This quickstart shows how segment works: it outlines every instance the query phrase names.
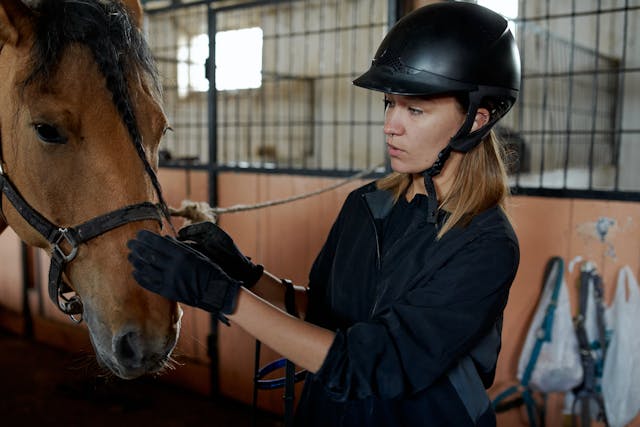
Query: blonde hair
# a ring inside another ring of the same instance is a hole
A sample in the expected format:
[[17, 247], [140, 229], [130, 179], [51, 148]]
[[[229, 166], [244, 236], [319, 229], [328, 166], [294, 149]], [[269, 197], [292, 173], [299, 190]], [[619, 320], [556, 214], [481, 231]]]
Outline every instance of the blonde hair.
[[[497, 205], [504, 210], [509, 190], [507, 174], [504, 159], [504, 149], [492, 130], [477, 146], [463, 156], [460, 163], [451, 187], [448, 193], [440, 196], [439, 209], [447, 210], [450, 214], [437, 235], [438, 240], [447, 232], [456, 226], [466, 226], [474, 216], [493, 206]], [[378, 180], [376, 184], [378, 189], [391, 191], [396, 202], [404, 194], [411, 182], [411, 175], [404, 173], [394, 172]]]

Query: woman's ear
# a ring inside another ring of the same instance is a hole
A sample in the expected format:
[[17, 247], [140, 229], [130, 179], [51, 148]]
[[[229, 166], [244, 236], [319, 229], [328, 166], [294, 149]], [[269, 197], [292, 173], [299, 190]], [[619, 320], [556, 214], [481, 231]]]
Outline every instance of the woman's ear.
[[481, 128], [486, 125], [489, 121], [490, 119], [490, 115], [489, 111], [485, 108], [482, 108], [482, 107], [477, 110], [474, 121], [471, 131], [472, 132]]

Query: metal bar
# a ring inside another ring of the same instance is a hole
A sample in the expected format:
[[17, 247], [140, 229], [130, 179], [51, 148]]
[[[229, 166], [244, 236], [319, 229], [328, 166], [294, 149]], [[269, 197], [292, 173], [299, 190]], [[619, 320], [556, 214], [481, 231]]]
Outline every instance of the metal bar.
[[254, 372], [253, 385], [252, 408], [252, 427], [257, 427], [258, 398], [258, 382], [259, 378], [258, 376], [260, 368], [260, 363], [261, 343], [259, 340], [255, 340], [254, 361]]
[[176, 4], [172, 2], [172, 4], [167, 6], [157, 7], [153, 7], [147, 6], [147, 2], [144, 2], [144, 14], [150, 15], [178, 10], [184, 10], [185, 8], [201, 6], [207, 6], [211, 4], [212, 0], [202, 0], [200, 1], [192, 1], [194, 2]]
[[[315, 126], [318, 128], [318, 137], [316, 145], [317, 159], [317, 166], [320, 170], [322, 167], [323, 150], [321, 144], [323, 140], [324, 128], [322, 123], [324, 110], [323, 106], [324, 92], [323, 88], [317, 91], [317, 99], [319, 108], [317, 121]], [[324, 28], [324, 24], [326, 19], [326, 10], [324, 2], [321, 7], [319, 19], [319, 28]], [[319, 52], [325, 52], [325, 39], [326, 33], [319, 34], [319, 46], [318, 48]], [[319, 58], [320, 63], [318, 71], [321, 76], [326, 63], [323, 58]]]
[[30, 339], [34, 337], [34, 330], [33, 321], [29, 299], [30, 289], [34, 288], [32, 262], [34, 257], [28, 246], [23, 242], [21, 242], [22, 282], [22, 308], [23, 328], [24, 326], [23, 335], [24, 337]]
[[595, 200], [630, 201], [640, 201], [640, 192], [628, 191], [595, 190], [563, 189], [555, 189], [531, 187], [525, 187], [520, 186], [516, 187], [511, 187], [512, 195], [517, 196], [534, 196], [539, 197], [562, 198], [586, 199]]
[[[349, 69], [352, 74], [355, 74], [355, 56], [353, 53], [357, 51], [356, 40], [357, 35], [353, 27], [355, 28], [359, 2], [352, 2], [351, 12], [352, 18], [351, 20], [350, 43], [349, 43], [351, 54], [349, 55], [350, 59]], [[349, 145], [349, 168], [354, 169], [355, 161], [355, 126], [349, 126], [349, 137], [348, 141]], [[349, 104], [350, 106], [350, 117], [352, 121], [355, 116], [355, 92], [353, 88], [350, 88]]]
[[[545, 169], [544, 167], [545, 159], [545, 146], [546, 142], [545, 138], [548, 134], [545, 132], [546, 128], [547, 116], [546, 118], [547, 111], [548, 89], [548, 78], [543, 81], [543, 96], [541, 114], [542, 121], [541, 126], [542, 131], [541, 136], [541, 146], [540, 169], [540, 178], [539, 186], [543, 186], [544, 173]], [[547, 71], [549, 67], [550, 47], [549, 48], [550, 31], [545, 31], [545, 45], [544, 70]], [[550, 9], [550, 0], [546, 0], [545, 5], [548, 13]]]
[[400, 15], [403, 9], [402, 6], [402, 0], [388, 0], [387, 4], [388, 16], [389, 17], [388, 24], [389, 28], [402, 17]]
[[[302, 129], [311, 130], [310, 135], [306, 135], [303, 131], [303, 151], [302, 164], [303, 168], [308, 168], [308, 162], [307, 158], [314, 153], [314, 147], [315, 143], [314, 139], [313, 123], [312, 123]], [[308, 91], [308, 103], [309, 109], [308, 116], [312, 121], [315, 116], [315, 81], [309, 78]], [[303, 74], [307, 77], [310, 73], [309, 68], [310, 68], [308, 56], [309, 56], [309, 34], [305, 31], [303, 36], [305, 41], [305, 45], [303, 51]], [[304, 17], [304, 27], [305, 29], [309, 28], [309, 13], [303, 13]]]
[[[241, 140], [240, 129], [238, 125], [239, 115], [239, 106], [240, 102], [238, 92], [236, 91], [226, 92], [227, 103], [225, 101], [225, 116], [223, 121], [229, 125], [227, 126], [223, 126], [222, 141], [222, 146], [226, 148], [230, 153], [228, 157], [223, 157], [223, 159], [233, 158], [236, 163], [242, 158], [240, 152], [240, 144]], [[227, 133], [228, 130], [235, 130], [232, 137], [228, 134], [232, 132]]]
[[[208, 173], [209, 195], [209, 204], [216, 207], [218, 203], [218, 195], [217, 188], [218, 182], [217, 175], [217, 171], [214, 167], [217, 163], [217, 98], [215, 64], [216, 51], [215, 38], [217, 31], [217, 16], [216, 11], [208, 8], [207, 15], [207, 28], [209, 36], [209, 51], [208, 72], [209, 76], [208, 107], [209, 125], [208, 129], [209, 149]], [[210, 378], [211, 396], [215, 397], [219, 396], [220, 390], [220, 386], [218, 366], [219, 358], [217, 342], [218, 336], [218, 320], [217, 315], [211, 314], [209, 318], [210, 324], [210, 333], [208, 337], [208, 354], [210, 358]]]
[[[371, 22], [369, 23], [356, 25], [353, 27], [342, 26], [338, 26], [331, 28], [320, 28], [316, 30], [294, 31], [288, 34], [291, 36], [298, 36], [319, 35], [329, 33], [345, 32], [353, 30], [364, 29], [368, 29], [383, 26], [387, 26], [389, 22]], [[265, 36], [265, 40], [277, 37], [275, 36]]]
[[[259, 90], [260, 96], [259, 94], [260, 115], [259, 119], [260, 139], [260, 146], [259, 153], [264, 153], [266, 145], [266, 114], [267, 106], [265, 93], [264, 86], [265, 82], [264, 59], [264, 48], [263, 50], [263, 64], [262, 68], [263, 68], [261, 79], [261, 83], [263, 90]], [[262, 166], [264, 167], [265, 156], [259, 155], [260, 162], [262, 162]]]
[[[292, 128], [291, 124], [293, 115], [293, 103], [289, 101], [287, 112], [287, 124], [286, 128], [287, 132], [288, 150], [288, 167], [293, 167], [293, 137]], [[288, 51], [288, 68], [291, 69], [293, 68], [294, 59], [293, 50], [291, 41], [292, 37], [291, 35], [291, 31], [293, 27], [293, 17], [294, 13], [291, 4], [289, 4], [290, 9], [289, 14], [289, 20], [288, 25], [289, 31], [287, 39], [288, 47], [286, 50]], [[304, 153], [301, 154], [304, 156]]]
[[[517, 113], [516, 121], [518, 129], [524, 129], [524, 112], [525, 114], [524, 101], [526, 98], [526, 88], [524, 76], [521, 76], [521, 84], [517, 101]], [[526, 156], [524, 142], [519, 150], [520, 158], [518, 158], [518, 166], [515, 175], [515, 180], [517, 186], [520, 181], [521, 171], [523, 163], [523, 156]], [[522, 66], [522, 71], [524, 71], [524, 67], [526, 55], [525, 37], [517, 37], [518, 43], [518, 49], [520, 54], [520, 58]], [[521, 32], [525, 33], [527, 25], [526, 21], [519, 23], [516, 28], [521, 28]], [[526, 4], [527, 0], [520, 0], [519, 9], [522, 10], [526, 10]]]
[[[587, 129], [572, 129], [572, 135], [587, 135], [589, 136], [593, 134], [600, 135], [613, 135], [618, 133], [625, 134], [635, 134], [640, 133], [640, 129], [623, 129], [618, 131], [616, 130], [595, 130], [595, 131]], [[539, 135], [544, 132], [541, 130], [521, 130], [517, 132], [522, 135]], [[546, 130], [545, 133], [551, 135], [563, 135], [565, 132], [565, 130]]]
[[[592, 122], [592, 132], [590, 144], [588, 162], [589, 170], [588, 185], [589, 189], [593, 188], [594, 151], [595, 141], [595, 132], [597, 125], [597, 114], [599, 89], [598, 84], [598, 75], [594, 73], [592, 82], [593, 94], [591, 124]], [[596, 33], [595, 46], [596, 52], [599, 52], [600, 36], [600, 16], [599, 13], [596, 17]], [[594, 55], [594, 68], [597, 69], [599, 61], [598, 54]], [[601, 0], [597, 0], [597, 9], [601, 10]]]
[[[276, 168], [277, 167], [269, 168], [255, 167], [250, 165], [245, 167], [219, 166], [215, 169], [219, 173], [225, 172], [244, 173], [257, 173], [264, 174], [287, 175], [307, 176], [328, 177], [349, 177], [361, 171], [360, 169], [356, 170], [350, 170], [346, 169], [342, 170], [328, 169], [298, 169]], [[373, 177], [378, 177], [382, 176], [382, 172], [375, 172], [364, 178]]]
[[295, 1], [303, 1], [301, 0], [265, 0], [249, 1], [241, 3], [223, 6], [216, 6], [216, 1], [218, 2], [221, 0], [202, 0], [185, 3], [173, 4], [168, 6], [152, 8], [154, 7], [145, 7], [145, 13], [151, 15], [166, 12], [170, 12], [178, 9], [182, 10], [188, 8], [200, 6], [206, 6], [219, 12], [226, 12], [226, 11], [242, 9], [265, 5], [271, 5], [281, 3], [289, 3]]
[[235, 10], [253, 8], [261, 6], [268, 6], [277, 5], [283, 3], [288, 4], [297, 1], [305, 1], [303, 0], [258, 0], [254, 1], [247, 1], [243, 3], [233, 4], [225, 6], [217, 7], [215, 5], [211, 5], [219, 12], [225, 12]]
[[591, 69], [574, 71], [572, 75], [569, 71], [561, 72], [537, 73], [523, 74], [522, 77], [524, 79], [530, 79], [545, 78], [560, 77], [579, 76], [583, 75], [588, 76], [595, 74], [614, 74], [623, 73], [628, 74], [633, 73], [640, 72], [640, 68], [636, 67], [629, 68], [621, 68], [599, 69]]
[[560, 19], [577, 17], [581, 17], [600, 14], [606, 14], [640, 10], [640, 5], [635, 6], [631, 6], [594, 10], [578, 12], [572, 11], [572, 13], [548, 14], [530, 17], [516, 18], [512, 20], [518, 24], [526, 22], [542, 21], [546, 21], [554, 19]]
[[[616, 98], [618, 101], [615, 105], [616, 111], [614, 129], [618, 131], [622, 130], [622, 107], [624, 104], [625, 93], [624, 88], [625, 77], [624, 72], [620, 71], [617, 78], [618, 84], [618, 94]], [[619, 190], [620, 169], [619, 165], [621, 160], [620, 156], [622, 140], [622, 133], [617, 133], [614, 144], [614, 155], [615, 163], [614, 188]], [[626, 65], [627, 57], [628, 13], [628, 0], [625, 0], [625, 11], [622, 32], [623, 37], [621, 61], [622, 66]]]
[[[568, 175], [570, 152], [572, 117], [572, 109], [567, 109], [566, 119], [565, 128], [566, 126], [565, 147], [565, 153], [563, 177], [563, 186], [566, 188], [568, 180]], [[573, 82], [575, 58], [575, 50], [572, 48], [569, 61], [569, 73], [568, 96], [567, 105], [572, 105], [573, 95]], [[575, 45], [576, 27], [575, 18], [571, 18], [571, 46]], [[575, 11], [576, 4], [576, 0], [572, 0], [572, 11]]]

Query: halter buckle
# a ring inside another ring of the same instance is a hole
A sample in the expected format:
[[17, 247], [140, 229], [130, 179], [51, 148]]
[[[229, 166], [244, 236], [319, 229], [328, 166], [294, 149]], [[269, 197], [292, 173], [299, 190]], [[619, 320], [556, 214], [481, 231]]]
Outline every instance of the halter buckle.
[[[58, 253], [64, 261], [64, 262], [69, 263], [77, 256], [78, 246], [76, 241], [70, 232], [69, 228], [59, 228], [58, 230], [57, 237], [52, 241], [53, 247], [53, 251]], [[64, 239], [71, 247], [70, 253], [66, 254], [60, 246], [60, 244]]]
[[[81, 323], [83, 319], [83, 305], [77, 293], [73, 290], [64, 282], [58, 286], [57, 292], [58, 300], [58, 305], [61, 311], [69, 316], [72, 321], [76, 323]], [[67, 297], [64, 293], [73, 293], [72, 297]]]

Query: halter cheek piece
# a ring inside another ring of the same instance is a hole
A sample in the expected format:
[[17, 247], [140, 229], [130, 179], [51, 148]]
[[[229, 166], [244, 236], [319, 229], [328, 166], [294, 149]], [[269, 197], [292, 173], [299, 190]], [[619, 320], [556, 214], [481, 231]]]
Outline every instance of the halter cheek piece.
[[[131, 222], [146, 220], [157, 220], [162, 227], [163, 214], [164, 210], [161, 204], [146, 202], [130, 205], [93, 218], [75, 227], [62, 227], [54, 224], [29, 205], [12, 183], [6, 173], [0, 155], [0, 189], [23, 218], [51, 244], [51, 261], [48, 279], [48, 292], [50, 297], [62, 312], [70, 316], [72, 320], [79, 323], [82, 319], [83, 306], [80, 297], [76, 294], [70, 297], [65, 296], [75, 291], [62, 279], [62, 274], [66, 265], [76, 257], [79, 245], [109, 231]], [[0, 215], [2, 210], [0, 193]]]

